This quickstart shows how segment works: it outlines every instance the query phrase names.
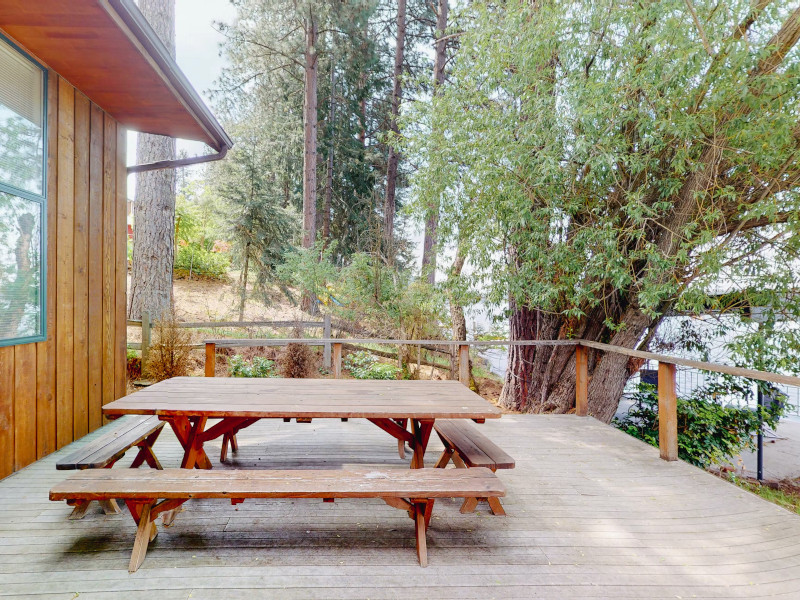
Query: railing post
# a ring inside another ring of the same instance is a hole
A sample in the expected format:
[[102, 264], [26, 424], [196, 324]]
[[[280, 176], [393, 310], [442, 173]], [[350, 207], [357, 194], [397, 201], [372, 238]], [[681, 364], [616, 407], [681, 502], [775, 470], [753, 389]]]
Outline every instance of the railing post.
[[588, 349], [584, 346], [577, 344], [575, 354], [576, 362], [576, 408], [575, 415], [584, 417], [588, 415]]
[[215, 361], [216, 363], [215, 343], [211, 342], [206, 342], [205, 346], [206, 350], [205, 361], [205, 377], [215, 377]]
[[659, 362], [658, 371], [658, 406], [659, 428], [659, 445], [661, 458], [668, 461], [674, 461], [678, 459], [677, 418], [676, 367], [674, 364]]
[[[330, 342], [325, 342], [323, 350], [323, 365], [325, 369], [331, 369], [331, 346]], [[323, 316], [323, 339], [331, 339], [331, 317], [329, 313]]]
[[458, 345], [459, 363], [459, 381], [464, 385], [469, 387], [470, 383], [469, 360], [469, 345], [463, 344]]
[[342, 377], [342, 351], [343, 343], [333, 343], [333, 370], [334, 378], [339, 379]]
[[141, 342], [141, 358], [142, 372], [146, 372], [146, 366], [149, 356], [149, 350], [151, 343], [151, 324], [149, 311], [142, 311], [141, 318], [141, 333], [142, 337]]

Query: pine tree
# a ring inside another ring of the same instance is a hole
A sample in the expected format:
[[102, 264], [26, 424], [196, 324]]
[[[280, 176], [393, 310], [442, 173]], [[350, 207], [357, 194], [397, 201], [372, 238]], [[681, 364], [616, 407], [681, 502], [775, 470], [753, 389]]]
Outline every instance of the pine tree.
[[[141, 173], [137, 175], [134, 209], [134, 240], [128, 316], [132, 319], [140, 319], [143, 311], [149, 311], [152, 318], [158, 319], [172, 308], [172, 293], [174, 254], [175, 190], [175, 172], [172, 168]], [[171, 54], [175, 57], [175, 0], [138, 0], [140, 10]], [[138, 165], [175, 158], [175, 138], [139, 133], [136, 156]]]

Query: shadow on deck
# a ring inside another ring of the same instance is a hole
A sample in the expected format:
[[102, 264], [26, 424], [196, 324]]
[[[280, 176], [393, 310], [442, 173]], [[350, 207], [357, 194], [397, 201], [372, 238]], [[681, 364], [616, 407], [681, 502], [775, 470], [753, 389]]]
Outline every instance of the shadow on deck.
[[[0, 481], [0, 596], [150, 599], [357, 598], [707, 598], [800, 598], [800, 518], [782, 509], [684, 463], [659, 461], [658, 451], [596, 421], [570, 416], [506, 416], [479, 428], [518, 460], [516, 470], [498, 472], [509, 492], [503, 503], [509, 516], [492, 517], [484, 503], [471, 515], [459, 514], [460, 500], [437, 501], [428, 538], [430, 568], [419, 568], [414, 550], [413, 523], [402, 513], [378, 500], [342, 500], [332, 504], [314, 500], [251, 500], [237, 506], [221, 501], [190, 501], [170, 529], [161, 528], [139, 572], [126, 572], [135, 530], [128, 514], [106, 516], [94, 504], [83, 521], [66, 521], [71, 508], [48, 500], [48, 489], [70, 473], [55, 471], [55, 461], [83, 440]], [[407, 465], [397, 455], [395, 441], [370, 423], [356, 419], [346, 422], [316, 420], [308, 425], [265, 420], [240, 433], [240, 450], [227, 465], [239, 468], [336, 468], [357, 464]], [[165, 430], [154, 449], [165, 466], [178, 466], [182, 453], [171, 431]], [[434, 439], [425, 461], [431, 467], [442, 448]], [[220, 440], [206, 444], [216, 469]], [[133, 451], [118, 466], [131, 462]]]

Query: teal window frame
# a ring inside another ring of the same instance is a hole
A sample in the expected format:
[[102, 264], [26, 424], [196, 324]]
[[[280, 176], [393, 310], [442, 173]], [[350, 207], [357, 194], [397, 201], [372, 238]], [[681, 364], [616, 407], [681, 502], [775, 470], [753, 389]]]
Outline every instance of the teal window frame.
[[39, 313], [40, 331], [37, 335], [12, 338], [0, 339], [0, 347], [4, 347], [46, 341], [48, 328], [47, 315], [47, 194], [48, 157], [48, 70], [17, 44], [6, 36], [0, 33], [0, 43], [4, 43], [17, 52], [41, 71], [43, 85], [42, 90], [42, 143], [43, 147], [42, 194], [38, 194], [23, 190], [0, 180], [0, 191], [39, 204], [40, 218], [39, 253], [39, 279], [40, 283], [39, 304]]

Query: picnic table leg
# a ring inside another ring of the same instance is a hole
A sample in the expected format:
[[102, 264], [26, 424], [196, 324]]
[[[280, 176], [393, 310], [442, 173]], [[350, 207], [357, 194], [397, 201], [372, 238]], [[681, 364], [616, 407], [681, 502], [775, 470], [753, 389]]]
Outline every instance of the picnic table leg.
[[505, 516], [506, 514], [504, 509], [498, 497], [490, 497], [486, 499], [493, 515], [500, 516]]
[[[405, 459], [405, 440], [398, 439], [398, 453], [400, 458]], [[394, 421], [404, 429], [406, 429], [407, 425], [408, 419], [397, 419]]]
[[106, 515], [113, 514], [120, 514], [120, 509], [115, 499], [107, 499], [105, 500], [99, 500], [98, 502]]
[[152, 447], [160, 434], [161, 429], [159, 429], [136, 445], [139, 447], [139, 451], [131, 465], [131, 468], [137, 468], [145, 462], [152, 468], [161, 470], [163, 468], [152, 450]]
[[424, 456], [433, 428], [434, 420], [430, 419], [412, 419], [412, 425], [414, 440], [414, 453], [411, 462], [411, 468], [424, 468]]
[[140, 567], [145, 557], [149, 543], [157, 536], [157, 529], [155, 524], [151, 519], [151, 510], [156, 501], [133, 502], [131, 501], [126, 501], [132, 516], [138, 525], [130, 562], [129, 565], [129, 572], [133, 573]]
[[446, 446], [442, 454], [437, 462], [433, 468], [445, 468], [453, 456], [454, 454], [454, 449], [450, 448]]
[[196, 467], [206, 469], [212, 469], [210, 460], [204, 451], [200, 437], [206, 422], [206, 418], [198, 418], [193, 425], [188, 418], [183, 416], [169, 417], [167, 420], [170, 424], [175, 434], [185, 451], [184, 458], [182, 462], [182, 468], [191, 468]]
[[368, 420], [397, 439], [399, 444], [403, 444], [407, 442], [412, 446], [414, 443], [414, 436], [406, 429], [405, 425], [399, 423], [400, 419], [378, 418], [368, 418]]
[[73, 510], [68, 517], [69, 520], [78, 520], [82, 519], [85, 515], [91, 502], [87, 500], [80, 500], [82, 501], [77, 501], [70, 505], [74, 506]]
[[194, 419], [187, 441], [186, 451], [180, 468], [193, 468], [200, 463], [199, 458], [201, 454], [205, 455], [203, 448], [203, 444], [201, 436], [207, 421], [207, 417], [199, 417]]
[[430, 521], [434, 500], [430, 499], [423, 501], [413, 500], [416, 541], [416, 548], [420, 565], [423, 567], [428, 567], [426, 535]]

